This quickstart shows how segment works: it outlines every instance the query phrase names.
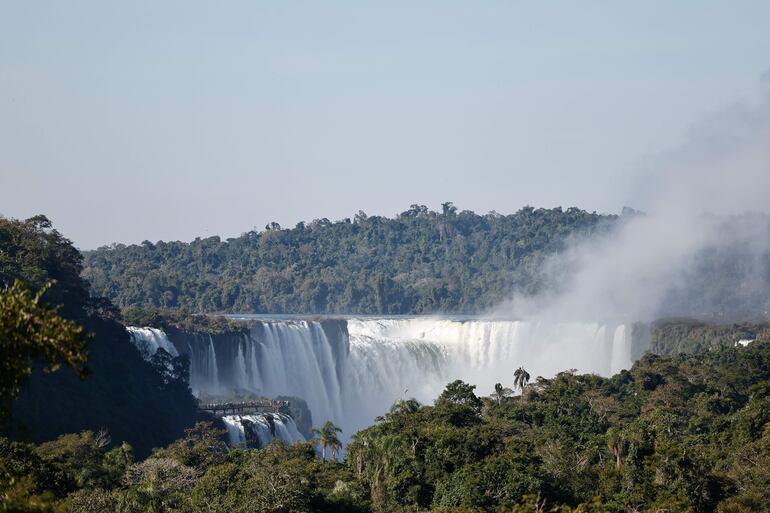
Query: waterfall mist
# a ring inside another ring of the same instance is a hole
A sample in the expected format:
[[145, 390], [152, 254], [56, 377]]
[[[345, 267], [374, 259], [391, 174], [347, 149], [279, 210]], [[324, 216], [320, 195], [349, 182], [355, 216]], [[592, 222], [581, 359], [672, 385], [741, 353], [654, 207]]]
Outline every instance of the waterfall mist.
[[683, 316], [723, 320], [767, 317], [770, 306], [766, 292], [770, 287], [770, 220], [767, 215], [767, 199], [770, 195], [770, 81], [764, 80], [760, 99], [735, 103], [706, 117], [691, 128], [682, 145], [645, 163], [629, 197], [632, 204], [642, 207], [648, 214], [626, 211], [607, 234], [589, 239], [573, 241], [568, 250], [551, 258], [545, 268], [546, 291], [534, 296], [517, 294], [493, 313], [533, 319], [641, 321], [673, 316]]

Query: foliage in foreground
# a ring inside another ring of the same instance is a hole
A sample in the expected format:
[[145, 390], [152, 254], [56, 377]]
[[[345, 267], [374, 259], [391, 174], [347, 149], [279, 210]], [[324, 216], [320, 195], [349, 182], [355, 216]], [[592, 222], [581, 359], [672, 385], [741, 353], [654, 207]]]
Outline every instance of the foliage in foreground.
[[[180, 371], [169, 376], [165, 362], [146, 362], [131, 342], [124, 326], [116, 321], [118, 313], [109, 301], [89, 295], [89, 284], [82, 277], [82, 254], [43, 217], [37, 216], [23, 221], [0, 218], [0, 402], [5, 406], [12, 400], [9, 420], [7, 407], [0, 411], [0, 430], [16, 439], [39, 441], [52, 440], [62, 433], [106, 429], [118, 440], [130, 440], [139, 455], [147, 455], [152, 447], [169, 443], [183, 434], [184, 428], [194, 424], [197, 413], [195, 400], [189, 390], [185, 366], [175, 366]], [[84, 362], [89, 372], [88, 379], [81, 379]], [[56, 373], [44, 373], [45, 368], [54, 368], [63, 364]], [[87, 345], [87, 361], [85, 335], [91, 335]]]
[[630, 369], [608, 379], [564, 372], [552, 379], [539, 378], [525, 387], [522, 397], [486, 399], [481, 410], [470, 402], [468, 391], [455, 384], [451, 402], [441, 399], [432, 407], [396, 407], [379, 424], [358, 433], [348, 451], [348, 463], [370, 491], [375, 511], [413, 511], [416, 506], [438, 512], [489, 511], [512, 507], [524, 497], [575, 507], [601, 503], [603, 511], [761, 511], [770, 501], [770, 364], [770, 343], [755, 343], [746, 348], [729, 348], [694, 356], [661, 357], [648, 354]]
[[670, 511], [675, 512], [762, 512], [770, 500], [770, 342], [755, 342], [747, 347], [727, 348], [701, 354], [664, 357], [647, 355], [629, 370], [608, 378], [564, 372], [551, 379], [538, 378], [523, 385], [523, 394], [512, 398], [502, 385], [491, 398], [479, 397], [474, 387], [460, 381], [451, 382], [431, 407], [410, 400], [398, 401], [375, 425], [356, 434], [342, 463], [321, 460], [310, 444], [286, 445], [277, 441], [264, 449], [228, 449], [221, 441], [221, 432], [201, 423], [184, 437], [137, 463], [126, 444], [107, 451], [102, 434], [68, 435], [38, 446], [0, 441], [0, 511], [50, 511], [67, 508], [75, 512], [137, 512], [141, 511], [208, 512], [368, 512], [379, 513], [429, 511], [437, 513], [594, 512]]
[[64, 362], [84, 375], [87, 358], [87, 338], [83, 332], [83, 328], [72, 321], [59, 316], [56, 309], [41, 302], [42, 296], [49, 286], [34, 294], [17, 279], [12, 285], [0, 291], [0, 364], [0, 420], [5, 419], [10, 412], [10, 402], [17, 397], [22, 386], [31, 375], [34, 363], [45, 363], [47, 372], [56, 371]]

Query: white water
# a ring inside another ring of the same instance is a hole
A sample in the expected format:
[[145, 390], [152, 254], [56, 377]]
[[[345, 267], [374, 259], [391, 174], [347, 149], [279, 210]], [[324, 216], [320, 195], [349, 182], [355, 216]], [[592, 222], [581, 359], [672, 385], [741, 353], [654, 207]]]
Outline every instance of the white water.
[[432, 402], [450, 381], [459, 379], [477, 385], [476, 395], [490, 395], [497, 381], [513, 389], [513, 372], [521, 365], [533, 376], [552, 376], [561, 371], [569, 369], [609, 376], [631, 365], [631, 336], [625, 325], [616, 326], [586, 323], [557, 323], [514, 321], [459, 321], [436, 319], [402, 319], [398, 320], [354, 320], [347, 322], [350, 338], [350, 370], [345, 388], [351, 401], [361, 406], [345, 414], [345, 421], [357, 428], [370, 423], [375, 415], [381, 415], [399, 398], [415, 397], [422, 402]]
[[126, 327], [129, 333], [132, 341], [140, 351], [145, 359], [148, 360], [156, 353], [158, 349], [162, 348], [175, 357], [179, 356], [177, 349], [168, 338], [165, 332], [157, 328], [145, 327]]
[[[290, 416], [279, 413], [265, 413], [261, 414], [237, 415], [229, 415], [222, 418], [226, 426], [230, 443], [234, 445], [245, 445], [247, 441], [245, 429], [243, 424], [244, 420], [253, 423], [254, 430], [259, 442], [259, 447], [264, 447], [276, 438], [283, 440], [290, 444], [305, 441], [305, 437], [300, 433], [294, 421]], [[272, 431], [268, 419], [272, 419], [273, 427]]]
[[302, 397], [309, 405], [315, 427], [330, 419], [342, 428], [345, 440], [384, 413], [397, 399], [413, 397], [424, 403], [431, 403], [451, 380], [460, 378], [477, 386], [477, 395], [489, 395], [498, 381], [512, 389], [513, 371], [522, 365], [534, 378], [539, 375], [549, 377], [568, 368], [608, 376], [631, 366], [631, 332], [626, 325], [513, 321], [457, 320], [422, 318], [400, 319], [353, 319], [346, 321], [350, 340], [330, 340], [319, 322], [289, 320], [262, 322], [249, 334], [230, 341], [230, 348], [215, 346], [213, 339], [198, 341], [195, 348], [189, 346], [191, 357], [191, 386], [196, 394], [221, 394], [238, 389], [269, 397], [284, 395]]

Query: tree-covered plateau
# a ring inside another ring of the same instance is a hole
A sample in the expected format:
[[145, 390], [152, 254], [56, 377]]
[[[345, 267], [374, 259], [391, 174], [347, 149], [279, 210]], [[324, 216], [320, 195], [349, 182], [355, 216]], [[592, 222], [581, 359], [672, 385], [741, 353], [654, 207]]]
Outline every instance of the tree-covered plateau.
[[272, 222], [263, 232], [253, 231], [225, 240], [215, 237], [184, 242], [145, 242], [140, 245], [114, 245], [85, 253], [84, 275], [97, 295], [108, 297], [121, 309], [129, 306], [185, 308], [193, 312], [412, 314], [438, 312], [478, 313], [497, 304], [515, 289], [526, 292], [539, 289], [541, 269], [545, 256], [564, 249], [571, 238], [583, 237], [608, 228], [617, 217], [592, 213], [575, 208], [534, 209], [528, 206], [511, 215], [490, 214], [478, 215], [469, 211], [459, 211], [450, 203], [444, 203], [441, 212], [432, 211], [419, 204], [393, 218], [360, 214], [337, 222], [321, 219], [286, 230]]
[[[613, 250], [613, 236], [629, 223], [645, 221], [647, 215], [626, 208], [620, 216], [591, 213], [575, 208], [534, 209], [528, 206], [511, 215], [459, 211], [450, 203], [444, 203], [439, 213], [417, 204], [391, 219], [362, 213], [334, 223], [325, 218], [284, 230], [276, 223], [225, 241], [216, 236], [191, 242], [149, 242], [128, 246], [119, 244], [86, 252], [83, 276], [89, 281], [96, 295], [107, 297], [122, 310], [129, 307], [179, 309], [192, 313], [375, 314], [379, 315], [445, 313], [484, 314], [515, 295], [557, 294], [569, 287], [577, 265], [587, 264], [575, 255], [591, 254], [574, 248], [592, 247], [604, 252]], [[770, 251], [762, 241], [770, 240], [770, 216], [756, 214], [716, 217], [705, 214], [700, 218], [703, 231], [714, 235], [676, 268], [677, 279], [670, 280], [653, 317], [684, 316], [720, 322], [767, 319], [770, 309]], [[664, 241], [633, 241], [635, 251], [659, 250]]]

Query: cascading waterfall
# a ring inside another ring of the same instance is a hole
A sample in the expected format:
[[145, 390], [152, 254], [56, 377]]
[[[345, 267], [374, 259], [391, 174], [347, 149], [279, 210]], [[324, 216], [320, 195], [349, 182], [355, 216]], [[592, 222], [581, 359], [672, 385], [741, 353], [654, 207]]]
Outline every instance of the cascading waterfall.
[[165, 332], [157, 328], [145, 327], [128, 327], [127, 329], [133, 342], [141, 352], [143, 357], [148, 360], [156, 353], [158, 349], [162, 348], [173, 356], [179, 356], [177, 349], [168, 338]]
[[191, 357], [191, 387], [198, 396], [226, 396], [238, 391], [269, 397], [284, 396], [302, 397], [307, 403], [317, 426], [329, 420], [342, 427], [345, 440], [383, 413], [399, 398], [415, 397], [422, 402], [432, 402], [450, 380], [459, 379], [475, 384], [479, 395], [491, 393], [497, 381], [511, 388], [514, 369], [522, 365], [534, 376], [550, 376], [567, 369], [610, 375], [632, 365], [631, 331], [627, 325], [568, 322], [476, 320], [456, 320], [429, 318], [401, 318], [397, 319], [354, 319], [334, 321], [255, 321], [249, 333], [234, 333], [214, 338], [207, 335], [186, 335], [172, 340], [180, 351]]
[[251, 442], [259, 447], [264, 447], [276, 438], [283, 440], [290, 444], [305, 441], [305, 437], [300, 433], [292, 417], [279, 413], [258, 413], [260, 414], [236, 415], [228, 415], [222, 418], [228, 432], [228, 436], [231, 444], [244, 446]]
[[417, 318], [389, 320], [352, 320], [348, 322], [351, 347], [351, 367], [347, 377], [348, 399], [362, 406], [348, 413], [346, 420], [357, 428], [371, 423], [374, 416], [384, 413], [396, 399], [414, 397], [423, 402], [430, 402], [438, 396], [449, 381], [460, 379], [476, 385], [478, 395], [490, 394], [498, 381], [512, 388], [514, 370], [522, 365], [533, 376], [552, 376], [561, 371], [571, 369], [608, 376], [631, 366], [631, 340], [624, 325], [607, 325], [592, 323], [565, 323], [517, 321], [450, 320]]
[[[301, 441], [305, 441], [305, 437], [300, 433], [293, 418], [281, 413], [257, 413], [241, 415], [230, 415], [223, 417], [231, 444], [245, 445], [250, 437], [257, 445], [263, 447], [276, 437], [290, 444]], [[205, 334], [204, 355], [194, 350], [191, 341], [187, 343], [188, 354], [191, 358], [192, 368], [196, 370], [191, 373], [191, 384], [194, 390], [216, 393], [223, 392], [218, 379], [218, 367], [213, 337]], [[146, 360], [150, 360], [157, 351], [162, 348], [175, 357], [181, 355], [163, 330], [147, 327], [126, 327], [131, 339]], [[237, 354], [234, 364], [236, 370], [235, 383], [244, 383], [248, 380], [242, 346], [238, 345]], [[251, 436], [246, 435], [250, 429]], [[249, 341], [248, 336], [243, 341]], [[249, 343], [243, 344], [248, 347]]]

